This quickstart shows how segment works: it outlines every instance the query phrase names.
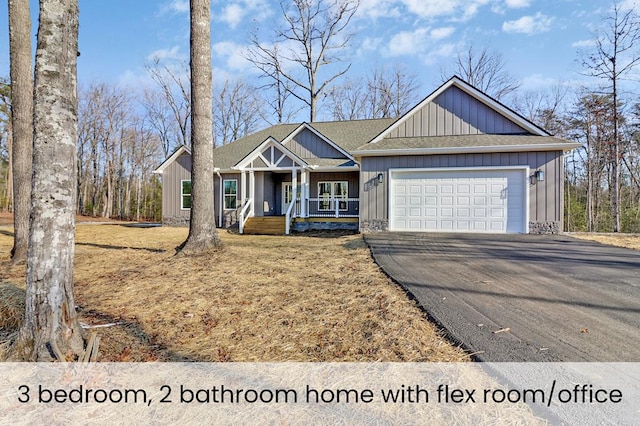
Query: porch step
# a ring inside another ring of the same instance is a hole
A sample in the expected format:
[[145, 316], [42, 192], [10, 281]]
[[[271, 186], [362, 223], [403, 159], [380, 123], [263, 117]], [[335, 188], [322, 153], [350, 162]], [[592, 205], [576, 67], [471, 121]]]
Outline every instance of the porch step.
[[286, 226], [285, 220], [285, 216], [266, 216], [262, 217], [250, 217], [245, 224], [243, 231], [245, 234], [260, 235], [284, 235]]

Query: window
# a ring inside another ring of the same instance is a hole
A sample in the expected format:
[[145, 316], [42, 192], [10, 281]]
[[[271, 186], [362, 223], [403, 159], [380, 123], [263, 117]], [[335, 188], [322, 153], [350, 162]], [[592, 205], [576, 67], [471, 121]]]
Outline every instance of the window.
[[233, 179], [229, 180], [223, 180], [224, 194], [224, 210], [235, 210], [237, 207], [237, 179]]
[[191, 207], [191, 181], [189, 180], [182, 180], [181, 183], [181, 209], [190, 209]]
[[347, 205], [348, 191], [348, 181], [339, 181], [337, 182], [318, 182], [318, 196], [320, 199], [318, 209], [323, 211], [334, 210], [336, 205], [332, 201], [332, 199], [339, 199], [339, 210], [343, 211], [348, 209]]

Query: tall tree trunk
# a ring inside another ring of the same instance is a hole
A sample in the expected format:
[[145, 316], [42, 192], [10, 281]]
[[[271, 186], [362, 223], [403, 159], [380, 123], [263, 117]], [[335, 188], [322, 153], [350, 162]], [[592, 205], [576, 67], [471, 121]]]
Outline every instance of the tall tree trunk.
[[11, 358], [33, 361], [68, 361], [77, 359], [84, 351], [83, 333], [78, 323], [73, 292], [73, 266], [75, 225], [77, 122], [76, 66], [78, 26], [78, 0], [40, 0], [40, 13], [36, 55], [34, 129], [33, 187], [27, 270], [26, 313], [17, 343], [13, 348]]
[[190, 18], [191, 37], [190, 46], [191, 68], [191, 79], [192, 127], [191, 134], [192, 156], [192, 203], [190, 215], [190, 228], [188, 238], [182, 246], [180, 252], [184, 254], [195, 254], [202, 253], [210, 249], [220, 248], [222, 244], [215, 227], [213, 169], [213, 129], [212, 106], [212, 76], [210, 30], [210, 0], [190, 0]]
[[11, 251], [11, 255], [14, 263], [26, 262], [29, 233], [29, 219], [31, 191], [32, 159], [33, 129], [33, 90], [32, 69], [31, 27], [29, 0], [9, 0], [10, 68], [10, 73], [12, 92], [12, 112], [11, 116], [13, 132], [12, 155], [13, 204], [14, 220], [14, 245]]
[[13, 162], [12, 155], [12, 145], [13, 139], [11, 125], [11, 120], [8, 124], [7, 134], [7, 138], [8, 166], [6, 170], [5, 181], [6, 190], [5, 195], [5, 199], [3, 204], [7, 211], [13, 211], [12, 201], [13, 199], [13, 183], [12, 166]]
[[[621, 232], [620, 225], [620, 144], [618, 116], [618, 107], [617, 78], [614, 78], [612, 82], [614, 135], [613, 148], [613, 155], [612, 164], [613, 168], [612, 173], [613, 195], [613, 232]], [[613, 76], [617, 75], [616, 70], [616, 61], [615, 58], [612, 62], [613, 70]]]

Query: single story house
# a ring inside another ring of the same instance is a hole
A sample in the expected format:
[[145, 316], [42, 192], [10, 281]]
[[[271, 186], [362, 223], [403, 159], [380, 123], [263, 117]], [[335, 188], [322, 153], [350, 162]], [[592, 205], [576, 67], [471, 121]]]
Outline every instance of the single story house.
[[[459, 78], [453, 77], [402, 116], [394, 119], [379, 119], [274, 125], [214, 150], [216, 218], [220, 227], [238, 226], [241, 233], [288, 233], [292, 230], [347, 228], [362, 232], [381, 231], [526, 233], [558, 233], [563, 231], [563, 155], [579, 145], [556, 137]], [[191, 157], [189, 147], [181, 146], [154, 171], [162, 175], [162, 217], [165, 225], [188, 225], [191, 201]]]

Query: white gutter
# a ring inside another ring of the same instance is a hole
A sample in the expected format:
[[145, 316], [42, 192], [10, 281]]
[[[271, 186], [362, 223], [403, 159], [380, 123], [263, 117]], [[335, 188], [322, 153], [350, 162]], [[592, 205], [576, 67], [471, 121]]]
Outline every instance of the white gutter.
[[426, 148], [379, 149], [353, 151], [354, 155], [359, 157], [366, 156], [387, 156], [424, 155], [447, 154], [489, 153], [502, 152], [552, 151], [570, 151], [582, 145], [578, 143], [564, 143], [562, 144], [514, 145], [494, 146], [462, 147]]
[[316, 172], [338, 172], [355, 171], [359, 171], [359, 166], [355, 165], [356, 166], [342, 166], [344, 167], [336, 166], [326, 167], [315, 165], [310, 165], [309, 169]]

